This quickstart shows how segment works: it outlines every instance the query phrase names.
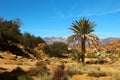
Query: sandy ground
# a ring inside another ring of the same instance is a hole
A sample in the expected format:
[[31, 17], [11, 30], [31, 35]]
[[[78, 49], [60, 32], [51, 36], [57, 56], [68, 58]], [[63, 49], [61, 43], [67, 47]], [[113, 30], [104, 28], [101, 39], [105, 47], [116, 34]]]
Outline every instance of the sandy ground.
[[[37, 61], [38, 60], [24, 58], [19, 56], [17, 57], [19, 58], [15, 59], [15, 55], [10, 54], [6, 53], [2, 54], [4, 53], [0, 53], [0, 55], [4, 58], [0, 58], [0, 72], [11, 71], [17, 67], [21, 67], [23, 70], [27, 71], [32, 67], [34, 67]], [[99, 64], [91, 64], [91, 66], [95, 66], [100, 68], [100, 69], [108, 72], [111, 71], [111, 72], [114, 71], [112, 72], [119, 71], [120, 71], [120, 59], [119, 57], [118, 61], [114, 62], [116, 63], [109, 64], [109, 63], [101, 65]], [[81, 75], [74, 75], [71, 80], [111, 80], [110, 77], [111, 76], [99, 77], [92, 77], [87, 75], [89, 74], [85, 74]], [[54, 62], [58, 60], [53, 59], [51, 63], [51, 65], [56, 63], [57, 65], [57, 62]], [[73, 61], [72, 63], [74, 63]], [[50, 65], [49, 67], [51, 67]], [[63, 59], [62, 60], [63, 62]]]
[[20, 67], [24, 70], [26, 71], [30, 69], [28, 68], [34, 67], [37, 61], [36, 60], [24, 58], [20, 56], [17, 57], [19, 58], [15, 58], [15, 55], [13, 55], [9, 53], [9, 55], [6, 51], [5, 53], [0, 53], [0, 56], [2, 56], [2, 58], [0, 58], [0, 72], [9, 71], [10, 71], [16, 68], [16, 67]]

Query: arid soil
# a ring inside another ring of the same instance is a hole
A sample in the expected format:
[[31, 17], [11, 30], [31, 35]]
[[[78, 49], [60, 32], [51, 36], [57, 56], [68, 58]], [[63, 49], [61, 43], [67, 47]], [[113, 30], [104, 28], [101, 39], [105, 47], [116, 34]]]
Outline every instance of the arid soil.
[[[38, 62], [38, 60], [34, 59], [30, 59], [19, 56], [14, 55], [8, 52], [0, 52], [0, 72], [4, 72], [9, 71], [7, 72], [11, 71], [17, 67], [21, 67], [24, 71], [27, 71], [31, 68], [35, 66], [36, 62]], [[98, 64], [89, 64], [87, 65], [94, 66], [100, 68], [100, 70], [105, 71], [107, 74], [107, 76], [102, 77], [98, 77], [90, 76], [86, 73], [81, 75], [74, 75], [72, 78], [72, 80], [113, 80], [115, 79], [111, 79], [111, 75], [110, 75], [111, 73], [120, 72], [120, 58], [118, 58], [116, 62], [112, 63]], [[73, 64], [77, 62], [70, 60], [72, 59], [62, 59], [53, 58], [49, 59], [45, 59], [51, 62], [49, 63], [48, 67], [53, 69], [50, 70], [52, 70], [58, 65], [63, 62], [65, 62], [67, 64]], [[85, 59], [88, 60], [90, 59]], [[120, 79], [116, 79], [119, 80], [120, 80]]]

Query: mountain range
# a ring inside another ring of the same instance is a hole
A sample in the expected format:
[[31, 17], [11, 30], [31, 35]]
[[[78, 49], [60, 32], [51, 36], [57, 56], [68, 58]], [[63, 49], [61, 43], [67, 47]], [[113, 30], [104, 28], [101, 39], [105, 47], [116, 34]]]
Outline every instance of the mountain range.
[[42, 39], [48, 44], [52, 44], [54, 42], [66, 42], [66, 38], [62, 37], [46, 37]]
[[[43, 38], [44, 40], [47, 44], [52, 44], [54, 42], [66, 42], [66, 39], [68, 38], [62, 37], [47, 37]], [[107, 44], [113, 41], [120, 40], [120, 38], [116, 37], [111, 37], [107, 38], [101, 39], [103, 44]]]

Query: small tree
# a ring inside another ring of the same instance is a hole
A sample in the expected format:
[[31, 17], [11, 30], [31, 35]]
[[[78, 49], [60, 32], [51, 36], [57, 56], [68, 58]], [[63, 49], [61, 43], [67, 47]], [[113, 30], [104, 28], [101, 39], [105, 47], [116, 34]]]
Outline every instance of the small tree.
[[4, 18], [0, 18], [0, 46], [2, 49], [4, 49], [2, 48], [7, 49], [7, 45], [8, 47], [10, 42], [14, 42], [19, 43], [19, 38], [21, 34], [19, 28], [21, 25], [21, 21], [19, 19], [9, 20], [5, 20]]
[[48, 54], [49, 54], [49, 56], [53, 57], [53, 56], [57, 57], [61, 54], [63, 53], [67, 53], [67, 45], [63, 42], [54, 42], [53, 44], [45, 46], [44, 49], [45, 53]]
[[45, 42], [44, 41], [42, 38], [38, 37], [35, 36], [30, 34], [30, 33], [27, 32], [25, 33], [21, 36], [20, 43], [26, 47], [32, 48], [36, 47], [39, 43]]

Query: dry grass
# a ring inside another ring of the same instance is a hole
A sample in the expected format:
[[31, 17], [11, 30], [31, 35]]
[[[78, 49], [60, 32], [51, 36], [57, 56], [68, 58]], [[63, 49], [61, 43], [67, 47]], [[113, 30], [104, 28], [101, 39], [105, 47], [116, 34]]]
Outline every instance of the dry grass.
[[[66, 59], [60, 58], [51, 58], [47, 57], [46, 59], [40, 60], [44, 62], [43, 63], [39, 62], [38, 64], [37, 62], [37, 67], [30, 69], [32, 74], [33, 73], [38, 76], [36, 78], [34, 75], [33, 80], [52, 80], [52, 79], [54, 75], [54, 71], [57, 67], [59, 65], [64, 62], [65, 68], [63, 72], [65, 71], [65, 76], [67, 76], [67, 80], [120, 80], [120, 58], [116, 58], [118, 59], [113, 63], [108, 63], [110, 62], [100, 65], [102, 64], [83, 64], [79, 63], [76, 61], [69, 58], [64, 58]], [[18, 66], [22, 67], [23, 70], [29, 70], [30, 67], [34, 67], [36, 62], [38, 61], [32, 61], [29, 59], [23, 58], [15, 60], [11, 60], [11, 59], [13, 56], [13, 55], [5, 53], [6, 54], [0, 55], [5, 56], [4, 59], [0, 58], [0, 67], [5, 68], [9, 70], [9, 69], [11, 70]], [[19, 77], [20, 79], [21, 80], [26, 77], [29, 77], [29, 75], [23, 75]], [[21, 65], [16, 65], [20, 63], [24, 63]], [[87, 57], [88, 61], [90, 60]], [[41, 73], [41, 72], [45, 72], [46, 73]], [[8, 55], [8, 59], [7, 57]], [[45, 65], [46, 64], [48, 65]], [[44, 65], [46, 66], [43, 66]], [[58, 72], [59, 74], [59, 71]]]

